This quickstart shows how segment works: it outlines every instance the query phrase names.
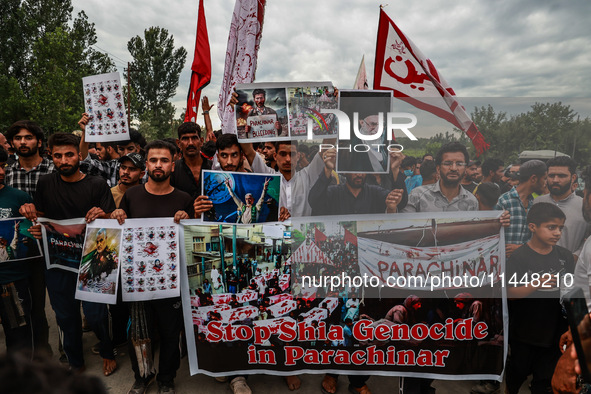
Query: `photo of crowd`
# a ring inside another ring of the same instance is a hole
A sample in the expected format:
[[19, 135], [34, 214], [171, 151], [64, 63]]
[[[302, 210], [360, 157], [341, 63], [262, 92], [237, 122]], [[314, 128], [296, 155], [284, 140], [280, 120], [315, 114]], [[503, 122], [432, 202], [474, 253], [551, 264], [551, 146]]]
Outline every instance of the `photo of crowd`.
[[308, 122], [312, 124], [312, 132], [314, 137], [319, 136], [328, 136], [337, 134], [338, 130], [338, 123], [335, 115], [321, 112], [322, 109], [337, 109], [338, 102], [334, 87], [329, 85], [325, 86], [310, 86], [288, 87], [287, 90], [291, 137], [300, 137], [307, 136], [308, 130]]

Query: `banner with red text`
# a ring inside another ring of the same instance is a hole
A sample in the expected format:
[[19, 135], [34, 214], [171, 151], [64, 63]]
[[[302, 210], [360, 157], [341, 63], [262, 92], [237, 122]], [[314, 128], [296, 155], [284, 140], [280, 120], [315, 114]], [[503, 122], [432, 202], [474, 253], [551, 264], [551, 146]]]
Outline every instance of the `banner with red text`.
[[[497, 212], [459, 212], [455, 213], [404, 214], [369, 216], [357, 221], [355, 216], [300, 218], [291, 220], [291, 239], [284, 239], [278, 234], [286, 225], [220, 226], [184, 225], [185, 253], [187, 268], [182, 290], [184, 299], [191, 299], [184, 311], [187, 336], [191, 372], [218, 376], [265, 373], [279, 375], [306, 373], [326, 373], [424, 377], [438, 379], [498, 379], [503, 373], [507, 348], [504, 337], [507, 327], [506, 299], [499, 283], [504, 272], [504, 245]], [[313, 260], [309, 251], [322, 258]]]

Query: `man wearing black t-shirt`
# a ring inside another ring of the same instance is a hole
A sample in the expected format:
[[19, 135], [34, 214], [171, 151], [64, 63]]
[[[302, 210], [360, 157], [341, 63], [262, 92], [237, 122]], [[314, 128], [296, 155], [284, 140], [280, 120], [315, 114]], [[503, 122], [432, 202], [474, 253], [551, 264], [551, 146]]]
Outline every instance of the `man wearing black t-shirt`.
[[[75, 135], [64, 133], [56, 133], [49, 138], [49, 147], [52, 153], [53, 163], [58, 172], [42, 176], [39, 180], [34, 198], [34, 204], [24, 204], [20, 209], [20, 213], [33, 222], [40, 216], [60, 220], [84, 217], [88, 223], [98, 218], [108, 218], [115, 206], [112, 195], [107, 184], [102, 178], [83, 174], [79, 169], [81, 157], [79, 149], [79, 139]], [[56, 320], [63, 334], [63, 347], [71, 367], [77, 370], [85, 370], [82, 343], [82, 327], [80, 311], [80, 301], [75, 299], [77, 273], [58, 269], [45, 270], [46, 284], [52, 307], [56, 314]], [[111, 341], [109, 336], [106, 304], [82, 302], [84, 313], [88, 323], [101, 342], [100, 353], [104, 360], [103, 371], [105, 375], [109, 375], [117, 369]], [[41, 238], [40, 226], [36, 225], [29, 230], [35, 237]]]
[[[175, 147], [166, 141], [154, 141], [145, 146], [147, 158], [146, 166], [149, 178], [147, 184], [135, 186], [127, 190], [121, 201], [120, 208], [114, 211], [111, 216], [121, 224], [128, 218], [174, 217], [175, 223], [193, 216], [193, 199], [189, 194], [177, 189], [170, 184], [170, 176], [175, 166], [173, 159]], [[175, 298], [159, 299], [144, 302], [144, 307], [148, 310], [146, 314], [149, 326], [156, 326], [160, 335], [160, 354], [157, 380], [159, 387], [159, 393], [174, 393], [174, 379], [180, 364], [179, 338], [183, 323], [180, 296]], [[130, 346], [129, 353], [133, 370], [135, 375], [135, 382], [128, 394], [143, 394], [154, 379], [154, 375], [144, 376], [140, 374], [138, 363], [133, 346], [129, 340]]]
[[170, 180], [171, 185], [187, 193], [195, 198], [201, 194], [201, 174], [203, 169], [211, 169], [211, 162], [203, 157], [200, 152], [203, 144], [200, 127], [195, 122], [185, 122], [178, 127], [178, 135], [177, 144], [180, 148], [182, 152], [182, 158], [174, 163], [173, 170]]

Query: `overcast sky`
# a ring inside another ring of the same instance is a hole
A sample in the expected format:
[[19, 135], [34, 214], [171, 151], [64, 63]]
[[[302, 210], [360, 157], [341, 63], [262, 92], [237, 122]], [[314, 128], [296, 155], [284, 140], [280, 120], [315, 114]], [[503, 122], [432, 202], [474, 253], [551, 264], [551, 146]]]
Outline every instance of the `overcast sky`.
[[[384, 8], [398, 26], [432, 61], [459, 97], [546, 97], [591, 98], [591, 23], [591, 0], [554, 1], [546, 0], [457, 1], [427, 0], [420, 1], [399, 0]], [[380, 2], [369, 0], [268, 0], [255, 82], [312, 81], [330, 81], [342, 90], [352, 88], [361, 58], [365, 55], [370, 87], [372, 86], [376, 36]], [[131, 37], [143, 34], [144, 29], [153, 26], [165, 27], [174, 37], [176, 46], [184, 46], [189, 53], [173, 103], [179, 113], [185, 106], [195, 42], [198, 0], [173, 0], [165, 2], [157, 0], [72, 0], [76, 12], [83, 9], [96, 27], [99, 48], [109, 53], [121, 72], [131, 58], [126, 45]], [[217, 103], [224, 66], [224, 60], [234, 0], [204, 0], [212, 56], [212, 82], [204, 91], [212, 103]], [[214, 128], [219, 127], [215, 109]], [[203, 123], [200, 114], [197, 122]]]

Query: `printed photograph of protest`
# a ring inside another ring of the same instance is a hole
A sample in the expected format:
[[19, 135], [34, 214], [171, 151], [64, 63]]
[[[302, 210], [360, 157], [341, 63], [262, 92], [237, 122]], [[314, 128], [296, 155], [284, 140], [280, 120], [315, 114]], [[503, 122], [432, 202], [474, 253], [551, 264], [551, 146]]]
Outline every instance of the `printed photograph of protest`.
[[[339, 109], [347, 115], [350, 125], [350, 139], [339, 139], [339, 145], [337, 159], [337, 171], [344, 173], [387, 173], [389, 168], [389, 155], [388, 146], [396, 141], [388, 141], [387, 137], [386, 120], [387, 113], [391, 111], [392, 93], [383, 91], [357, 90], [340, 90], [339, 95]], [[368, 136], [362, 138], [358, 135]]]
[[286, 91], [285, 87], [280, 87], [276, 84], [238, 84], [235, 91], [238, 95], [238, 102], [235, 107], [236, 115], [236, 126], [238, 139], [242, 142], [262, 141], [284, 137], [289, 138], [289, 128]]
[[[346, 295], [356, 286], [340, 283], [335, 283], [336, 278], [340, 278], [342, 274], [350, 277], [359, 276], [359, 270], [357, 252], [357, 229], [355, 220], [344, 222], [330, 218], [333, 220], [317, 221], [310, 223], [302, 223], [294, 218], [292, 233], [293, 240], [292, 255], [288, 263], [292, 265], [293, 275], [292, 291], [295, 297], [309, 298], [314, 297], [325, 297], [328, 293]], [[330, 281], [334, 276], [335, 280]]]
[[[501, 298], [481, 297], [478, 290], [455, 288], [439, 290], [439, 297], [433, 297], [433, 292], [399, 291], [396, 296], [368, 297], [364, 289], [354, 286], [332, 289], [318, 288], [310, 291], [294, 288], [298, 286], [294, 273], [303, 266], [314, 266], [313, 273], [325, 274], [332, 263], [350, 271], [351, 276], [363, 274], [355, 266], [354, 256], [361, 236], [360, 225], [354, 221], [318, 221], [310, 223], [301, 222], [285, 229], [292, 237], [290, 244], [284, 238], [279, 246], [282, 225], [277, 226], [276, 234], [270, 236], [269, 226], [185, 226], [185, 245], [191, 306], [185, 313], [192, 321], [185, 321], [187, 332], [193, 328], [196, 351], [192, 373], [247, 373], [308, 370], [312, 364], [318, 373], [327, 370], [353, 370], [404, 375], [417, 372], [426, 376], [460, 376], [482, 378], [492, 378], [502, 373], [504, 348], [504, 313]], [[361, 361], [351, 362], [354, 351]], [[368, 231], [376, 231], [368, 223], [364, 228]], [[488, 227], [487, 219], [478, 224]], [[451, 221], [443, 218], [440, 225]], [[388, 334], [374, 336], [378, 331]], [[288, 282], [293, 272], [295, 280]]]
[[280, 186], [280, 176], [220, 171], [203, 171], [203, 194], [209, 197], [213, 204], [213, 208], [202, 215], [203, 222], [229, 223], [247, 224], [278, 221], [279, 216]]
[[[396, 282], [396, 286], [387, 287], [414, 290], [425, 290], [430, 291], [432, 286], [439, 288], [456, 288], [460, 286], [439, 286], [438, 279], [443, 275], [464, 277], [463, 275], [485, 278], [479, 284], [487, 284], [490, 290], [490, 284], [499, 281], [499, 274], [503, 272], [500, 230], [500, 224], [498, 220], [499, 212], [491, 211], [492, 213], [475, 212], [462, 217], [436, 219], [414, 215], [400, 215], [394, 220], [361, 220], [357, 222], [358, 235], [359, 263], [360, 271], [379, 278], [380, 284], [386, 284], [388, 278]], [[409, 281], [410, 276], [420, 278], [425, 281]], [[467, 283], [465, 287], [476, 287]]]
[[[76, 298], [88, 301], [111, 303], [116, 303], [116, 296], [119, 279], [119, 267], [121, 236], [121, 229], [105, 228], [93, 228], [87, 227], [83, 254], [78, 275], [78, 281], [76, 293]], [[112, 297], [101, 297], [104, 295]]]
[[58, 221], [40, 218], [39, 222], [42, 224], [44, 253], [47, 267], [49, 269], [56, 268], [70, 271], [78, 273], [82, 256], [86, 224], [84, 219], [74, 219]]
[[313, 130], [313, 136], [322, 136], [333, 135], [338, 132], [338, 123], [335, 114], [325, 114], [321, 113], [321, 109], [336, 109], [338, 105], [337, 93], [332, 85], [328, 83], [325, 85], [312, 85], [308, 86], [304, 85], [296, 87], [288, 87], [287, 92], [289, 112], [290, 131], [292, 137], [303, 137], [307, 138], [307, 125], [311, 119]]
[[[380, 290], [378, 298], [365, 296], [367, 310], [365, 318], [391, 325], [387, 322], [414, 324], [422, 323], [430, 327], [451, 321], [467, 324], [471, 327], [481, 322], [486, 329], [486, 335], [475, 341], [444, 340], [435, 342], [441, 348], [461, 348], [460, 357], [457, 351], [451, 352], [445, 372], [454, 370], [458, 373], [501, 373], [503, 368], [504, 336], [506, 329], [504, 321], [507, 312], [502, 303], [503, 289], [501, 285], [501, 274], [505, 273], [504, 260], [505, 256], [498, 218], [501, 212], [470, 212], [462, 216], [439, 214], [440, 218], [412, 215], [401, 215], [395, 220], [365, 220], [357, 222], [357, 231], [359, 270], [362, 276], [371, 274]], [[386, 311], [383, 304], [390, 304]], [[412, 347], [419, 344], [411, 341]]]
[[31, 226], [31, 222], [23, 218], [10, 218], [0, 220], [0, 263], [9, 262], [41, 256], [40, 246], [37, 240], [31, 236], [28, 230]]
[[[276, 332], [282, 321], [293, 321], [289, 314], [298, 307], [289, 290], [291, 269], [287, 262], [290, 256], [290, 238], [289, 227], [282, 224], [241, 226], [229, 225], [195, 225], [186, 223], [184, 227], [184, 239], [189, 295], [191, 301], [184, 311], [186, 333], [194, 332], [195, 338], [188, 338], [188, 343], [195, 342], [196, 354], [188, 354], [193, 374], [198, 360], [198, 370], [213, 372], [234, 371], [250, 368], [247, 362], [247, 341], [218, 343], [206, 339], [208, 332], [208, 324], [214, 322], [223, 326], [243, 324], [251, 327], [263, 325]], [[242, 349], [237, 353], [236, 348]]]

